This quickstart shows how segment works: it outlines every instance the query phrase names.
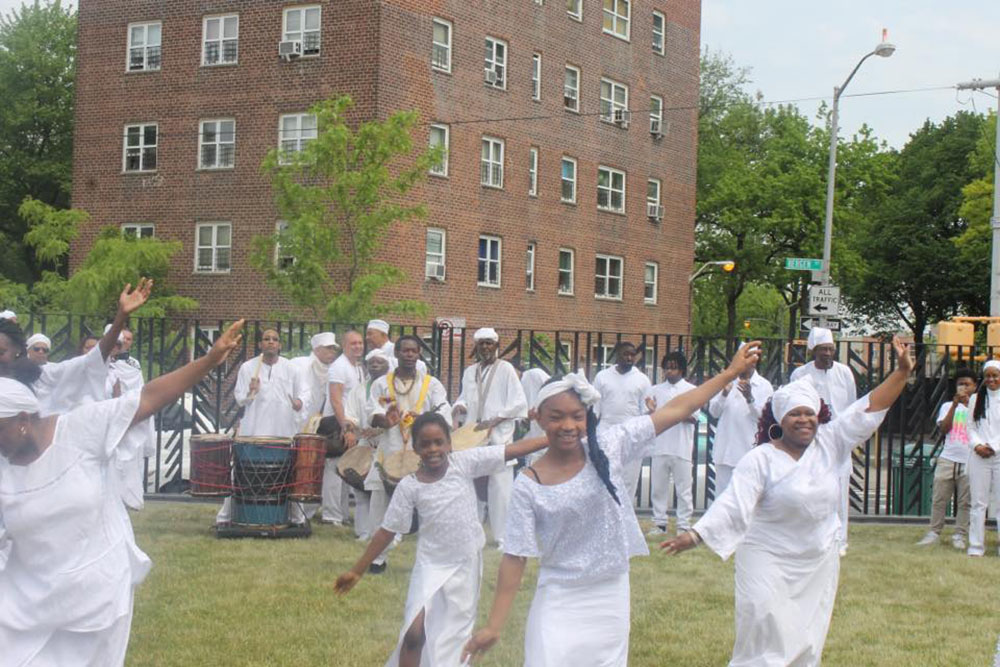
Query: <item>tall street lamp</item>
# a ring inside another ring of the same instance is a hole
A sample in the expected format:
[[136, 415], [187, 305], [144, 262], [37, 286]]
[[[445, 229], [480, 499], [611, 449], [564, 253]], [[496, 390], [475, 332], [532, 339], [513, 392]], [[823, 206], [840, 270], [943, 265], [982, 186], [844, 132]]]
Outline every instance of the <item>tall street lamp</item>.
[[705, 262], [693, 273], [689, 277], [689, 310], [688, 314], [689, 334], [693, 335], [692, 307], [693, 301], [693, 289], [694, 281], [705, 271], [711, 267], [716, 266], [720, 266], [724, 272], [729, 273], [733, 271], [736, 265], [734, 260], [718, 260]]
[[[874, 50], [862, 57], [841, 86], [834, 88], [830, 133], [829, 163], [828, 168], [824, 232], [823, 265], [821, 276], [822, 285], [830, 285], [830, 271], [833, 217], [838, 131], [840, 97], [863, 63], [869, 58], [874, 55], [886, 58], [891, 56], [895, 50], [895, 46], [886, 41], [887, 33], [883, 29], [882, 42], [877, 45]], [[821, 325], [826, 325], [826, 317], [821, 317]]]

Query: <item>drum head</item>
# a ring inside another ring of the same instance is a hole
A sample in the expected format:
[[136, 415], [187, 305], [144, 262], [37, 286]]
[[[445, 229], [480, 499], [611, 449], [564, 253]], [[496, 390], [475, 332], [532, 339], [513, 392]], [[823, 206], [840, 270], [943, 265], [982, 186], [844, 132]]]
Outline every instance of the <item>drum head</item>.
[[453, 431], [451, 435], [451, 443], [453, 451], [462, 451], [484, 445], [488, 442], [490, 433], [489, 429], [475, 430], [475, 422], [471, 422]]

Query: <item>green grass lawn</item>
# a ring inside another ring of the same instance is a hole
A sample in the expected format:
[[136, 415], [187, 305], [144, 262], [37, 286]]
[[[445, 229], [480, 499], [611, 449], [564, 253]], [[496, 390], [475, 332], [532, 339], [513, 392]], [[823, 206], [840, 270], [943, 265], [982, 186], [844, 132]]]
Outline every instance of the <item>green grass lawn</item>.
[[[382, 666], [393, 648], [400, 626], [416, 539], [410, 536], [391, 554], [386, 574], [365, 577], [346, 598], [332, 594], [334, 577], [352, 564], [364, 548], [348, 529], [315, 525], [313, 537], [303, 540], [218, 540], [209, 532], [216, 508], [210, 505], [153, 502], [133, 517], [138, 543], [154, 560], [153, 571], [138, 590], [127, 665], [190, 666], [213, 665]], [[990, 665], [1000, 628], [1000, 560], [994, 555], [974, 560], [952, 550], [950, 543], [920, 550], [912, 545], [925, 531], [919, 526], [851, 525], [851, 553], [842, 565], [839, 595], [825, 653], [824, 666], [900, 665], [905, 667]], [[658, 553], [632, 561], [632, 605], [631, 666], [726, 665], [732, 644], [732, 567], [703, 548], [670, 559]], [[535, 566], [531, 564], [503, 639], [480, 664], [495, 666], [521, 665], [524, 622], [534, 586]], [[493, 596], [499, 553], [487, 548], [480, 614], [484, 620]]]

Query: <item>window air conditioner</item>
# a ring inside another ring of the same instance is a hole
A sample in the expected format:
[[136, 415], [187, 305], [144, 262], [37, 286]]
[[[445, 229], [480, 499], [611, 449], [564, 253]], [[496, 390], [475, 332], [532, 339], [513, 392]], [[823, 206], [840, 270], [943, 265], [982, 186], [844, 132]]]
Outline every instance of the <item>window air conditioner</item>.
[[653, 117], [650, 117], [650, 131], [651, 135], [655, 138], [663, 138], [662, 123], [662, 119]]
[[662, 220], [663, 214], [663, 207], [664, 206], [649, 202], [647, 204], [647, 216], [652, 220], [658, 222]]
[[620, 127], [624, 129], [627, 129], [630, 119], [630, 112], [626, 109], [615, 109], [613, 112], [613, 122]]
[[499, 78], [496, 71], [492, 68], [485, 68], [484, 71], [485, 78], [485, 82], [490, 85], [496, 86], [499, 82]]
[[279, 42], [279, 57], [287, 61], [291, 60], [302, 56], [302, 42], [299, 40], [287, 40]]
[[427, 279], [439, 281], [444, 281], [445, 277], [445, 265], [437, 263], [427, 263], [425, 269], [425, 275]]

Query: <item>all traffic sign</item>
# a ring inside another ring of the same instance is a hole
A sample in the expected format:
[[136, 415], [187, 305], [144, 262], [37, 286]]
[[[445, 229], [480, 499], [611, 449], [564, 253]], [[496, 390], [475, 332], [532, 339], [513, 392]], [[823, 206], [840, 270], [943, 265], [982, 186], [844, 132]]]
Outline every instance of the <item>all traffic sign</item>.
[[809, 287], [807, 314], [812, 316], [835, 317], [839, 315], [840, 307], [840, 289], [833, 286], [813, 285]]
[[819, 271], [823, 271], [823, 262], [821, 259], [809, 258], [785, 258], [785, 268], [789, 270]]

